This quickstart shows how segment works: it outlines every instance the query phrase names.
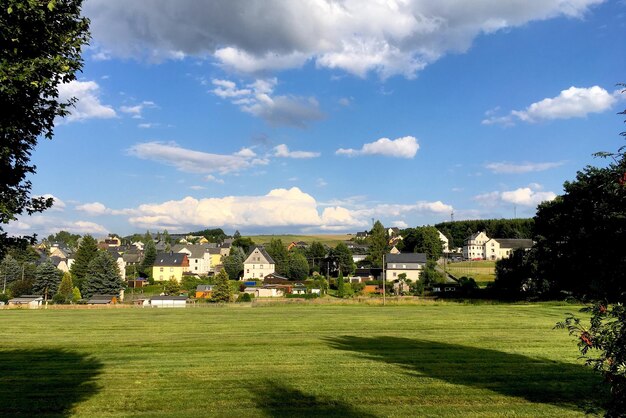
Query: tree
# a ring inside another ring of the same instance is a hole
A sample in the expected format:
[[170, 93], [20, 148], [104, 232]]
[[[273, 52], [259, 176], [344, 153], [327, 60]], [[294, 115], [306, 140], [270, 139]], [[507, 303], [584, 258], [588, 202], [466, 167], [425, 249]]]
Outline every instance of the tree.
[[78, 247], [78, 243], [81, 237], [79, 234], [72, 234], [69, 232], [62, 230], [57, 233], [49, 235], [47, 238], [48, 242], [59, 242], [64, 244], [68, 247], [72, 249], [76, 249]]
[[345, 295], [345, 287], [344, 278], [342, 273], [340, 269], [340, 271], [337, 280], [337, 285], [336, 283], [337, 289], [337, 296], [342, 299]]
[[6, 255], [0, 264], [0, 280], [2, 280], [2, 293], [6, 293], [6, 286], [17, 280], [21, 277], [22, 270], [18, 262], [10, 255]]
[[354, 270], [354, 264], [352, 254], [350, 250], [343, 242], [338, 244], [335, 248], [330, 250], [329, 254], [329, 258], [335, 263], [337, 269], [341, 274], [346, 275], [350, 275]]
[[51, 207], [54, 199], [43, 197], [30, 197], [32, 183], [27, 178], [37, 170], [30, 162], [31, 154], [41, 136], [52, 139], [55, 118], [67, 116], [69, 107], [75, 99], [64, 102], [59, 100], [58, 85], [75, 80], [75, 72], [82, 68], [81, 47], [89, 41], [88, 20], [80, 15], [82, 0], [36, 1], [8, 0], [3, 3], [0, 15], [0, 106], [2, 110], [0, 119], [0, 191], [0, 258], [10, 245], [26, 241], [34, 242], [35, 237], [9, 237], [2, 227], [24, 213], [31, 215]]
[[425, 267], [420, 274], [420, 279], [424, 284], [426, 286], [439, 283], [445, 283], [445, 274], [437, 270], [437, 265], [435, 260], [428, 260]]
[[229, 256], [224, 257], [222, 261], [223, 266], [228, 276], [232, 280], [238, 280], [241, 275], [243, 271], [244, 266], [243, 264], [245, 256], [242, 248], [234, 246], [232, 246], [230, 252]]
[[67, 303], [72, 302], [73, 296], [73, 285], [71, 275], [69, 272], [64, 273], [60, 284], [58, 289], [57, 294], [61, 303]]
[[117, 263], [107, 251], [98, 252], [89, 264], [87, 272], [87, 276], [82, 293], [86, 297], [90, 297], [96, 294], [118, 295], [125, 285], [120, 276], [120, 272]]
[[314, 241], [306, 250], [306, 254], [307, 258], [311, 261], [313, 268], [318, 267], [319, 271], [321, 271], [322, 261], [327, 255], [327, 250], [324, 245], [317, 241]]
[[72, 294], [72, 302], [75, 303], [81, 300], [82, 298], [82, 296], [79, 288], [75, 286], [73, 289]]
[[164, 286], [164, 292], [168, 295], [174, 295], [180, 292], [181, 287], [177, 280], [173, 278], [172, 278], [166, 282]]
[[426, 253], [428, 258], [435, 260], [439, 259], [443, 253], [443, 246], [439, 236], [438, 230], [434, 227], [430, 226], [425, 227], [409, 228], [404, 231], [403, 235], [403, 239], [399, 245], [399, 249], [403, 249], [408, 252], [421, 253]]
[[33, 291], [37, 294], [43, 295], [46, 301], [52, 298], [52, 296], [56, 293], [61, 281], [62, 272], [49, 262], [44, 262], [37, 267], [35, 279], [33, 286]]
[[81, 241], [75, 256], [75, 260], [70, 269], [72, 276], [75, 285], [82, 289], [83, 288], [90, 264], [98, 252], [97, 243], [95, 239], [90, 235], [85, 235]]
[[141, 266], [141, 270], [146, 277], [152, 277], [152, 268], [155, 262], [156, 258], [156, 247], [153, 240], [149, 239], [145, 244], [144, 251], [144, 257]]
[[275, 263], [275, 270], [277, 274], [288, 276], [289, 272], [289, 256], [288, 251], [285, 245], [283, 244], [281, 239], [271, 239], [270, 243], [264, 248], [270, 256], [271, 256]]
[[212, 295], [211, 300], [214, 302], [230, 302], [232, 299], [232, 291], [230, 287], [227, 273], [223, 270], [217, 274], [215, 280], [215, 284]]
[[296, 280], [303, 280], [308, 277], [309, 269], [309, 264], [305, 256], [299, 252], [293, 251], [288, 254], [288, 278]]
[[252, 239], [248, 237], [244, 238], [245, 237], [240, 237], [235, 239], [234, 239], [232, 243], [232, 247], [238, 247], [242, 249], [244, 253], [244, 254], [248, 254], [252, 248], [254, 248], [255, 244], [253, 240]]
[[388, 253], [389, 250], [387, 232], [381, 222], [377, 220], [374, 224], [372, 229], [368, 238], [369, 248], [368, 255], [368, 259], [373, 267], [381, 267], [384, 254]]
[[239, 231], [237, 229], [233, 235], [233, 237], [235, 240], [241, 238], [241, 235]]

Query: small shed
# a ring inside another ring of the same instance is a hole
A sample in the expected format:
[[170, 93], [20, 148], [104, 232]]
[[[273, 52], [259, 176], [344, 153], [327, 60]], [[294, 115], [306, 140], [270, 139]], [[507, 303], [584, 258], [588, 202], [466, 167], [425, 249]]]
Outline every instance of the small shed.
[[211, 298], [213, 289], [213, 285], [198, 285], [195, 292], [195, 297], [199, 299], [201, 298], [203, 299], [207, 299]]
[[155, 296], [151, 297], [150, 301], [150, 305], [153, 307], [178, 308], [186, 308], [187, 296], [171, 296], [165, 295], [163, 296]]
[[23, 307], [32, 309], [36, 309], [40, 307], [44, 302], [43, 296], [35, 295], [23, 295], [23, 296], [11, 299], [7, 302], [9, 306]]
[[93, 295], [87, 302], [88, 305], [110, 305], [119, 303], [119, 296], [117, 295]]
[[307, 293], [307, 287], [299, 283], [298, 283], [293, 287], [292, 292], [292, 294], [301, 295], [303, 295]]
[[244, 292], [252, 294], [257, 298], [262, 297], [278, 297], [283, 296], [284, 292], [280, 289], [274, 287], [268, 288], [267, 287], [261, 288], [253, 288], [249, 287], [245, 288]]

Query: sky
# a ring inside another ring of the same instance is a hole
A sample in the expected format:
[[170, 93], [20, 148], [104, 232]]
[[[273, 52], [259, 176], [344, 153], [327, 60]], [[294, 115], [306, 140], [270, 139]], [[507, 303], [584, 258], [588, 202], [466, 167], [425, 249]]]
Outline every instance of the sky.
[[79, 99], [70, 116], [56, 122], [54, 139], [40, 141], [31, 158], [38, 172], [31, 177], [33, 194], [53, 197], [56, 205], [42, 214], [21, 217], [6, 228], [10, 233], [48, 235], [60, 230], [97, 236], [164, 230], [175, 234], [220, 226], [228, 233], [352, 233], [370, 228], [374, 219], [401, 229], [451, 220], [532, 217], [539, 203], [562, 193], [564, 184], [586, 165], [607, 165], [591, 155], [599, 151], [614, 151], [622, 144], [623, 116], [615, 114], [626, 108], [626, 98], [616, 83], [626, 82], [626, 1], [579, 0], [375, 0], [234, 0], [228, 1], [170, 0], [85, 0], [82, 11], [91, 21], [92, 40], [83, 53], [84, 67], [77, 80], [59, 87], [60, 97]]

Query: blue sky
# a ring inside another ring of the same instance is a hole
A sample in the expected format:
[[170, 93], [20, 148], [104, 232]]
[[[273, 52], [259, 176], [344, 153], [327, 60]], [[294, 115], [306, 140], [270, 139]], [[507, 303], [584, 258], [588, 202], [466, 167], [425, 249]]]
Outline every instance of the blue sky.
[[85, 66], [77, 81], [60, 87], [61, 96], [80, 99], [71, 116], [57, 124], [53, 141], [42, 140], [32, 156], [38, 172], [32, 178], [34, 195], [53, 195], [57, 204], [44, 214], [21, 218], [6, 229], [15, 234], [35, 232], [44, 236], [60, 230], [98, 235], [154, 231], [182, 232], [220, 226], [228, 233], [351, 232], [370, 228], [372, 217], [389, 226], [418, 226], [453, 219], [532, 217], [538, 203], [562, 193], [562, 184], [587, 164], [606, 164], [590, 154], [620, 147], [621, 118], [615, 114], [626, 107], [616, 83], [625, 81], [626, 3], [619, 1], [584, 0], [502, 1], [287, 1], [151, 1], [85, 0], [84, 13], [92, 20], [92, 43], [84, 52]]

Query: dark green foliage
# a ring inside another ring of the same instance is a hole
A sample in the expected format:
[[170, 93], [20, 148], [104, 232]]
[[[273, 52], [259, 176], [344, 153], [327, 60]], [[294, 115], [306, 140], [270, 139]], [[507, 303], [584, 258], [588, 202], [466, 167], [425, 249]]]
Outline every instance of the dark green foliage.
[[71, 274], [65, 273], [62, 278], [57, 292], [55, 296], [55, 303], [68, 303], [72, 302], [73, 298], [73, 284]]
[[10, 248], [7, 254], [11, 256], [21, 265], [25, 263], [35, 263], [40, 259], [40, 255], [32, 246], [28, 245], [17, 245]]
[[377, 220], [374, 224], [367, 241], [369, 245], [368, 260], [373, 267], [382, 267], [383, 255], [388, 253], [389, 249], [387, 231], [384, 227], [381, 222]]
[[33, 290], [34, 278], [26, 278], [22, 280], [22, 279], [13, 282], [10, 288], [10, 292], [14, 297], [18, 297], [24, 295], [32, 294]]
[[291, 251], [288, 255], [288, 277], [293, 280], [303, 280], [308, 277], [309, 269], [309, 263], [304, 255], [296, 251]]
[[65, 116], [72, 101], [65, 103], [59, 102], [58, 85], [75, 79], [75, 72], [82, 69], [81, 48], [89, 39], [87, 19], [80, 15], [81, 0], [44, 1], [5, 0], [2, 4], [0, 12], [0, 106], [2, 110], [0, 118], [0, 172], [2, 176], [0, 182], [0, 257], [4, 256], [9, 246], [27, 241], [34, 242], [35, 237], [9, 237], [2, 227], [24, 213], [31, 214], [43, 211], [53, 205], [53, 198], [31, 197], [31, 181], [26, 179], [36, 171], [36, 167], [30, 163], [31, 154], [40, 137], [52, 139], [55, 118]]
[[45, 262], [38, 266], [36, 270], [35, 280], [33, 284], [33, 292], [44, 296], [46, 300], [51, 299], [53, 295], [57, 292], [63, 273], [50, 262]]
[[218, 243], [222, 243], [227, 236], [221, 228], [216, 228], [212, 229], [206, 229], [199, 231], [194, 232], [190, 232], [188, 235], [198, 236], [202, 236], [206, 238], [209, 242]]
[[611, 385], [611, 399], [607, 406], [606, 417], [623, 417], [626, 410], [626, 308], [622, 303], [608, 306], [604, 303], [599, 302], [591, 306], [580, 309], [585, 316], [591, 314], [590, 327], [583, 326], [580, 319], [570, 313], [565, 321], [557, 323], [556, 328], [568, 329], [569, 333], [578, 339], [578, 347], [588, 366], [602, 373], [607, 383]]
[[155, 262], [156, 258], [156, 248], [153, 240], [149, 239], [145, 244], [144, 249], [144, 257], [141, 265], [141, 269], [146, 277], [152, 277], [152, 268]]
[[249, 293], [245, 293], [245, 292], [240, 294], [236, 301], [239, 302], [250, 302], [252, 301], [252, 297]]
[[13, 282], [21, 278], [22, 269], [18, 262], [11, 255], [6, 255], [0, 264], [0, 278], [1, 284], [3, 291], [5, 284], [9, 285]]
[[[286, 247], [283, 243], [281, 239], [271, 239], [270, 243], [265, 247], [265, 249], [275, 262], [275, 270], [277, 274], [288, 276], [289, 272], [289, 255]], [[308, 266], [307, 269], [308, 272]]]
[[308, 260], [311, 262], [312, 268], [315, 271], [322, 271], [322, 263], [328, 252], [324, 245], [317, 241], [313, 241], [306, 250], [305, 254]]
[[420, 274], [420, 281], [424, 283], [425, 286], [430, 286], [434, 284], [443, 283], [445, 282], [445, 275], [441, 272], [436, 269], [437, 265], [435, 260], [428, 260], [423, 270]]
[[495, 266], [496, 278], [491, 288], [500, 298], [537, 297], [544, 297], [549, 295], [550, 289], [549, 283], [545, 280], [539, 277], [536, 256], [538, 249], [534, 248], [529, 251], [521, 249], [513, 251], [509, 258], [502, 259], [497, 261]]
[[62, 230], [55, 234], [52, 234], [47, 237], [47, 242], [58, 242], [63, 243], [75, 251], [78, 247], [78, 243], [81, 237], [79, 234], [72, 234], [69, 232]]
[[232, 246], [230, 252], [229, 256], [223, 257], [222, 263], [226, 272], [228, 276], [231, 280], [238, 280], [241, 276], [244, 268], [243, 263], [245, 259], [245, 255], [242, 248], [236, 246]]
[[231, 301], [233, 292], [230, 285], [227, 273], [223, 269], [215, 278], [215, 283], [211, 299], [212, 302], [223, 303]]
[[82, 239], [75, 255], [75, 260], [71, 267], [70, 272], [71, 272], [74, 285], [82, 289], [84, 285], [88, 271], [89, 265], [96, 255], [98, 251], [96, 240], [90, 235], [85, 235]]
[[344, 278], [342, 273], [340, 270], [336, 283], [337, 291], [337, 296], [342, 299], [345, 295], [345, 287]]
[[232, 246], [241, 248], [243, 250], [244, 254], [248, 254], [254, 247], [255, 245], [254, 241], [250, 238], [238, 237], [240, 238], [235, 238], [232, 243]]
[[533, 231], [534, 225], [533, 219], [490, 219], [486, 220], [473, 220], [437, 223], [434, 227], [444, 234], [449, 240], [449, 246], [450, 248], [463, 246], [465, 239], [475, 232], [483, 231], [491, 238], [509, 238], [532, 239], [534, 235]]
[[443, 248], [438, 231], [435, 227], [429, 226], [423, 227], [409, 228], [402, 231], [403, 240], [398, 244], [397, 248], [403, 252], [426, 253], [428, 258], [431, 259], [436, 260], [440, 258], [443, 252]]
[[355, 267], [350, 249], [344, 243], [339, 243], [334, 249], [329, 250], [329, 258], [336, 268], [332, 272], [340, 272], [344, 275], [349, 275], [353, 272]]
[[124, 288], [125, 284], [120, 277], [119, 269], [115, 261], [109, 253], [104, 251], [98, 253], [89, 264], [86, 279], [82, 293], [84, 297], [88, 298], [96, 294], [115, 295], [119, 294], [120, 290]]
[[205, 284], [212, 284], [212, 278], [204, 277], [198, 277], [190, 275], [183, 275], [183, 276], [180, 282], [180, 289], [184, 290], [190, 293], [190, 294], [194, 294], [196, 289], [198, 285]]

